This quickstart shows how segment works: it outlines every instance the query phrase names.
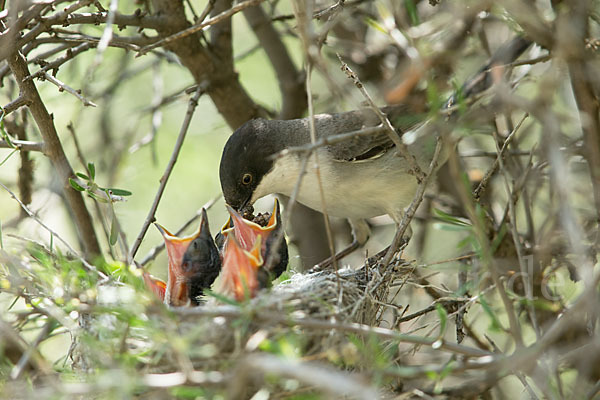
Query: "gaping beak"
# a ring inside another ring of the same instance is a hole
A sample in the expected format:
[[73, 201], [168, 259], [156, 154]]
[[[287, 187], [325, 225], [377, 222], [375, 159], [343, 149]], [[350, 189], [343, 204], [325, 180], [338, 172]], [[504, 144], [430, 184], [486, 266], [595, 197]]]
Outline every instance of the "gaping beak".
[[159, 279], [154, 277], [147, 272], [143, 272], [143, 279], [148, 289], [149, 289], [162, 301], [164, 301], [165, 293], [167, 284], [163, 281]]
[[260, 252], [262, 236], [258, 235], [254, 245], [250, 251], [244, 250], [237, 240], [235, 235], [228, 235], [225, 243], [223, 261], [223, 267], [221, 277], [221, 286], [218, 291], [227, 295], [233, 295], [238, 302], [255, 296], [259, 288], [259, 283], [257, 275], [259, 268], [263, 265], [263, 260]]
[[221, 233], [225, 236], [233, 230], [238, 241], [243, 249], [249, 251], [253, 248], [258, 236], [262, 236], [261, 256], [265, 256], [266, 245], [267, 239], [272, 233], [281, 223], [279, 209], [279, 203], [276, 198], [271, 216], [266, 226], [262, 226], [254, 222], [243, 218], [241, 214], [228, 205], [226, 205], [230, 215], [228, 222], [222, 228]]
[[203, 208], [200, 226], [192, 235], [185, 237], [178, 237], [169, 232], [166, 228], [156, 223], [155, 224], [163, 236], [168, 256], [168, 279], [165, 292], [164, 300], [165, 304], [173, 306], [185, 306], [191, 303], [198, 303], [191, 296], [192, 279], [197, 272], [190, 268], [188, 263], [183, 263], [184, 257], [191, 243], [198, 238], [204, 235], [210, 236], [207, 215]]

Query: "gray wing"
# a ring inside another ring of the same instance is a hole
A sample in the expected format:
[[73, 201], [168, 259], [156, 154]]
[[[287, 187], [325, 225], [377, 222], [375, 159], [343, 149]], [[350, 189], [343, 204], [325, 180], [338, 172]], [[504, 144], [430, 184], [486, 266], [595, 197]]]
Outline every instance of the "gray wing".
[[[353, 136], [349, 139], [341, 142], [328, 145], [327, 148], [335, 160], [358, 161], [376, 158], [395, 146], [386, 131], [376, 133], [367, 135]], [[316, 117], [317, 134], [321, 137], [348, 133], [379, 125], [380, 121], [374, 112], [369, 109], [364, 109], [345, 113], [335, 114], [323, 114]], [[400, 135], [409, 130], [421, 122], [422, 117], [409, 114], [407, 106], [392, 106], [381, 109], [387, 116]]]
[[[349, 161], [370, 159], [382, 154], [395, 146], [386, 132], [382, 131], [374, 134], [356, 136], [352, 135], [350, 139], [330, 144], [325, 146], [334, 159]], [[375, 113], [370, 109], [363, 109], [344, 113], [315, 115], [315, 123], [317, 139], [354, 132], [364, 128], [377, 126], [380, 122]], [[273, 120], [266, 124], [264, 120], [255, 120], [254, 124], [264, 124], [263, 129], [257, 130], [270, 137], [268, 142], [274, 147], [273, 153], [289, 147], [302, 146], [310, 142], [309, 118], [291, 120]], [[382, 108], [400, 135], [416, 126], [423, 120], [422, 116], [409, 113], [407, 106], [397, 105]]]

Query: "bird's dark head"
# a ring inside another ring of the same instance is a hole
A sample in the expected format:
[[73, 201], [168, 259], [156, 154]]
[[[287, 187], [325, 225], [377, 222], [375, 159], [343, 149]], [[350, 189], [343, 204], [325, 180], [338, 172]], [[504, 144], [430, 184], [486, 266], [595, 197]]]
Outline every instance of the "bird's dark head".
[[273, 167], [274, 161], [272, 156], [280, 150], [277, 139], [273, 134], [273, 130], [270, 126], [270, 121], [262, 119], [256, 119], [247, 122], [235, 131], [228, 140], [224, 148], [220, 164], [220, 181], [225, 201], [236, 210], [241, 210], [252, 203], [253, 194], [263, 178]]
[[172, 306], [197, 305], [198, 301], [197, 297], [202, 294], [203, 289], [209, 288], [216, 278], [221, 268], [221, 264], [217, 249], [210, 233], [206, 211], [202, 209], [201, 223], [196, 232], [189, 236], [183, 237], [176, 236], [160, 225], [156, 224], [164, 239], [168, 258], [168, 279], [164, 297], [165, 303]]

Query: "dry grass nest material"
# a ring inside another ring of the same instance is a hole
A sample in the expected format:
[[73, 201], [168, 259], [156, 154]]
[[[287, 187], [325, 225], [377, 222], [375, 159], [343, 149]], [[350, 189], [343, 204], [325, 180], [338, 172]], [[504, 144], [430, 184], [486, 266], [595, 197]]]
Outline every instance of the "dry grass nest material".
[[[225, 361], [230, 357], [238, 357], [254, 350], [266, 339], [275, 339], [289, 334], [296, 335], [304, 357], [325, 353], [340, 346], [347, 341], [347, 334], [342, 330], [325, 329], [319, 322], [340, 324], [354, 322], [371, 326], [379, 326], [387, 307], [388, 294], [392, 283], [408, 279], [411, 275], [412, 265], [398, 260], [394, 265], [383, 267], [378, 264], [364, 266], [356, 270], [348, 269], [297, 274], [268, 290], [261, 291], [257, 297], [244, 304], [238, 305], [224, 304], [216, 298], [209, 298], [207, 303], [198, 307], [173, 309], [177, 315], [179, 334], [190, 340], [188, 354], [196, 369], [219, 368], [217, 360]], [[161, 362], [159, 370], [163, 372], [180, 368], [176, 365]]]

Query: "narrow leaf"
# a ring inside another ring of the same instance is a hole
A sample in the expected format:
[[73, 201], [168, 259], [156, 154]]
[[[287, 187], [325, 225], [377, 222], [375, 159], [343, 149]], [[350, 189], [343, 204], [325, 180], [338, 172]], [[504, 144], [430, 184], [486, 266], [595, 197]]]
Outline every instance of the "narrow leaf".
[[113, 188], [108, 188], [110, 189], [106, 189], [111, 191], [113, 195], [122, 196], [130, 196], [133, 194], [130, 191], [121, 189]]
[[81, 192], [86, 190], [85, 188], [80, 185], [79, 184], [77, 181], [71, 178], [69, 178], [69, 182], [72, 188], [76, 190]]
[[95, 179], [95, 166], [93, 162], [89, 162], [87, 168], [88, 166], [88, 171], [90, 175], [92, 181], [93, 180]]
[[441, 304], [437, 303], [436, 306], [436, 311], [437, 311], [440, 322], [440, 330], [438, 338], [440, 338], [441, 339], [444, 335], [446, 331], [448, 315], [446, 310]]

